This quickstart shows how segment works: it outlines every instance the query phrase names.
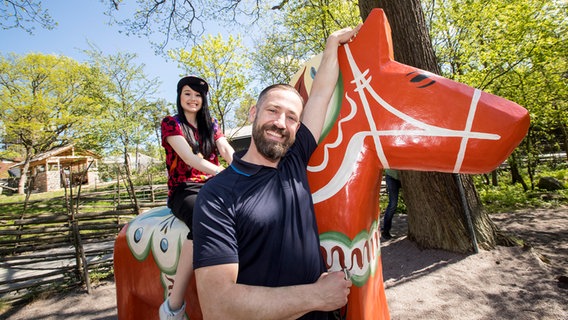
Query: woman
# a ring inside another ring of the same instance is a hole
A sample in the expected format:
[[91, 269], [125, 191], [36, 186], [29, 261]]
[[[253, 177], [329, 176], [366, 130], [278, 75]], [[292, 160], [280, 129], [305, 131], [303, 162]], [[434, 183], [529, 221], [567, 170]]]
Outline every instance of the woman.
[[208, 107], [207, 96], [209, 87], [206, 81], [198, 77], [192, 76], [186, 76], [179, 80], [177, 87], [177, 114], [173, 116], [168, 116], [163, 119], [161, 124], [162, 144], [166, 152], [166, 164], [168, 172], [168, 206], [176, 217], [186, 223], [190, 230], [183, 245], [173, 287], [170, 296], [161, 306], [159, 311], [160, 319], [183, 319], [185, 311], [184, 294], [186, 289], [193, 274], [192, 261], [193, 248], [192, 239], [192, 229], [193, 207], [200, 188], [209, 179], [224, 169], [219, 162], [217, 151], [227, 162], [231, 164], [234, 151], [221, 131], [216, 120], [212, 119]]

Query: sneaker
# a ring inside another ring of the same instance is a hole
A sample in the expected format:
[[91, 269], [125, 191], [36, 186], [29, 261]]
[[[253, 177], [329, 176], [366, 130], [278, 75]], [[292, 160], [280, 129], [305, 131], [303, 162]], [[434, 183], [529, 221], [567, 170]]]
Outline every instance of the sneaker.
[[392, 239], [392, 235], [388, 232], [383, 232], [385, 231], [381, 232], [381, 237], [386, 240], [388, 240]]
[[162, 320], [181, 320], [185, 319], [185, 308], [186, 306], [185, 301], [183, 304], [181, 308], [175, 312], [170, 309], [167, 298], [162, 304], [159, 309], [159, 319]]

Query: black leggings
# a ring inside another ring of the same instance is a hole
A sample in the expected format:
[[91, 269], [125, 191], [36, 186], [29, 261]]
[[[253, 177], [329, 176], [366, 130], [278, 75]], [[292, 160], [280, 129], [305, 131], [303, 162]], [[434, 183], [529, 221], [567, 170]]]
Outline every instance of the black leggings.
[[187, 239], [193, 240], [192, 228], [193, 210], [197, 197], [199, 191], [203, 185], [202, 183], [186, 183], [177, 186], [174, 191], [170, 199], [168, 199], [168, 206], [172, 211], [175, 217], [182, 221], [186, 224], [189, 229], [189, 231], [187, 235]]

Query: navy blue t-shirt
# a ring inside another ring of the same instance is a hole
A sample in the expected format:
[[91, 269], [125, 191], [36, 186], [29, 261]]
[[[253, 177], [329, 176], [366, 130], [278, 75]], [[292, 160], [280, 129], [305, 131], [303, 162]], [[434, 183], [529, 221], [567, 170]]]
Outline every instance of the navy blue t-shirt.
[[[250, 285], [274, 287], [313, 283], [326, 271], [320, 248], [319, 236], [306, 171], [307, 163], [317, 144], [311, 132], [302, 123], [296, 135], [296, 141], [279, 163], [277, 168], [255, 165], [241, 160], [242, 154], [235, 154], [232, 165], [206, 184], [199, 193], [194, 211], [194, 268], [233, 263], [239, 263], [238, 283]], [[311, 312], [300, 319], [328, 319], [328, 313]]]

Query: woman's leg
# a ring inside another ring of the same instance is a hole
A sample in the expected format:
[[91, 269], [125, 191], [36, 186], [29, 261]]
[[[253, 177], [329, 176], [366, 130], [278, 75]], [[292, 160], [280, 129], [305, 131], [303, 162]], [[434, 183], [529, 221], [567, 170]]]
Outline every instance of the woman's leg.
[[186, 290], [193, 275], [193, 240], [186, 239], [183, 244], [177, 268], [173, 286], [168, 301], [169, 306], [171, 311], [177, 311], [183, 306]]
[[185, 222], [190, 230], [185, 241], [182, 245], [182, 249], [180, 255], [172, 289], [169, 296], [160, 308], [160, 319], [182, 319], [185, 312], [185, 293], [193, 276], [193, 239], [191, 231], [192, 227], [193, 208], [195, 203], [200, 186], [189, 186], [184, 190], [176, 193], [172, 202], [172, 211], [177, 218]]

